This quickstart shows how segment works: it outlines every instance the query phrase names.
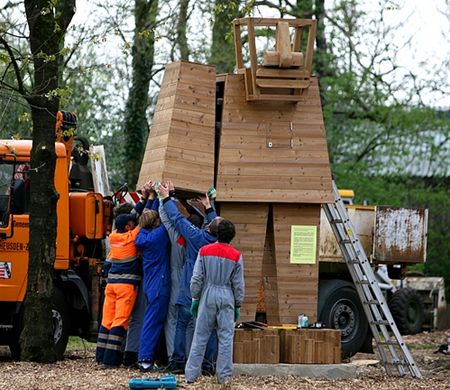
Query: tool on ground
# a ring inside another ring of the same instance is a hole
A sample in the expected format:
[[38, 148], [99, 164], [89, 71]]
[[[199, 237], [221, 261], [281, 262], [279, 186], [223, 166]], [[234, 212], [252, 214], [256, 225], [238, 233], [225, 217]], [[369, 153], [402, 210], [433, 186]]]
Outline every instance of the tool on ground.
[[177, 386], [177, 379], [175, 375], [164, 375], [166, 376], [147, 378], [133, 378], [129, 380], [129, 385], [130, 389], [175, 389]]
[[376, 346], [379, 352], [381, 361], [387, 373], [391, 375], [397, 373], [403, 376], [409, 371], [413, 378], [423, 378], [420, 371], [402, 338], [375, 277], [374, 273], [347, 212], [334, 181], [332, 182], [335, 202], [330, 204], [324, 204], [323, 208], [342, 252], [359, 296], [363, 304], [363, 307], [375, 340]]

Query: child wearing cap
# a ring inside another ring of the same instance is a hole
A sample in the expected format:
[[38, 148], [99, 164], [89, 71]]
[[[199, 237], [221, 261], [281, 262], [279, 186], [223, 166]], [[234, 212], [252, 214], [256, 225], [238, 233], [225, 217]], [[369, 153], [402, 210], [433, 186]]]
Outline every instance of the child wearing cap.
[[111, 265], [108, 274], [103, 311], [102, 321], [98, 335], [96, 353], [96, 361], [108, 367], [118, 367], [122, 361], [122, 344], [128, 328], [128, 324], [138, 292], [138, 288], [141, 278], [141, 271], [138, 259], [138, 251], [135, 245], [136, 237], [139, 231], [136, 214], [119, 214], [115, 220], [116, 230], [109, 235], [109, 242], [111, 248], [108, 261]]

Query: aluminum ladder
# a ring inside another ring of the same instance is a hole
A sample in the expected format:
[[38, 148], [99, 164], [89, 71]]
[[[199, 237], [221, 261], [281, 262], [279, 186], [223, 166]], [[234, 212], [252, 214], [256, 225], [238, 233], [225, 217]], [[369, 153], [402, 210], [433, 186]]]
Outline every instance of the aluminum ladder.
[[423, 378], [420, 371], [402, 338], [389, 309], [384, 296], [376, 280], [374, 273], [347, 212], [334, 181], [332, 183], [333, 189], [334, 203], [323, 204], [323, 208], [343, 255], [361, 301], [379, 353], [382, 364], [389, 375], [395, 374], [405, 376], [409, 372], [413, 378]]

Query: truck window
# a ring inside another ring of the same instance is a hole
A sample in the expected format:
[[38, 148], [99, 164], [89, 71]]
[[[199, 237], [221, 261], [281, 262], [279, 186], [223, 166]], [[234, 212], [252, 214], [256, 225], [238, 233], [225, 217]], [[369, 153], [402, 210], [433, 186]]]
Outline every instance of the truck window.
[[8, 225], [8, 219], [10, 212], [10, 190], [11, 182], [13, 177], [14, 169], [14, 165], [10, 163], [0, 162], [0, 227], [4, 227]]
[[15, 215], [22, 214], [26, 214], [29, 212], [30, 196], [30, 183], [29, 168], [29, 164], [23, 163], [24, 164], [19, 164], [15, 172], [13, 185], [14, 191], [12, 213]]

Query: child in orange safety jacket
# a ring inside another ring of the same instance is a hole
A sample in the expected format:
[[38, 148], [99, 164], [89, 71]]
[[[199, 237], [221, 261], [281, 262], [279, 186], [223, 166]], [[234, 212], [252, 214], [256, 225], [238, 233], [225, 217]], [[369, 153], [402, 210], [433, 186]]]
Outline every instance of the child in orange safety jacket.
[[110, 234], [109, 239], [111, 249], [108, 260], [110, 264], [105, 292], [102, 320], [98, 335], [96, 351], [96, 361], [107, 367], [115, 367], [120, 366], [122, 359], [122, 344], [127, 331], [130, 318], [138, 292], [138, 288], [141, 278], [141, 268], [135, 243], [136, 236], [139, 232], [139, 227], [136, 227], [136, 214], [121, 214], [116, 217], [115, 222], [116, 230]]

